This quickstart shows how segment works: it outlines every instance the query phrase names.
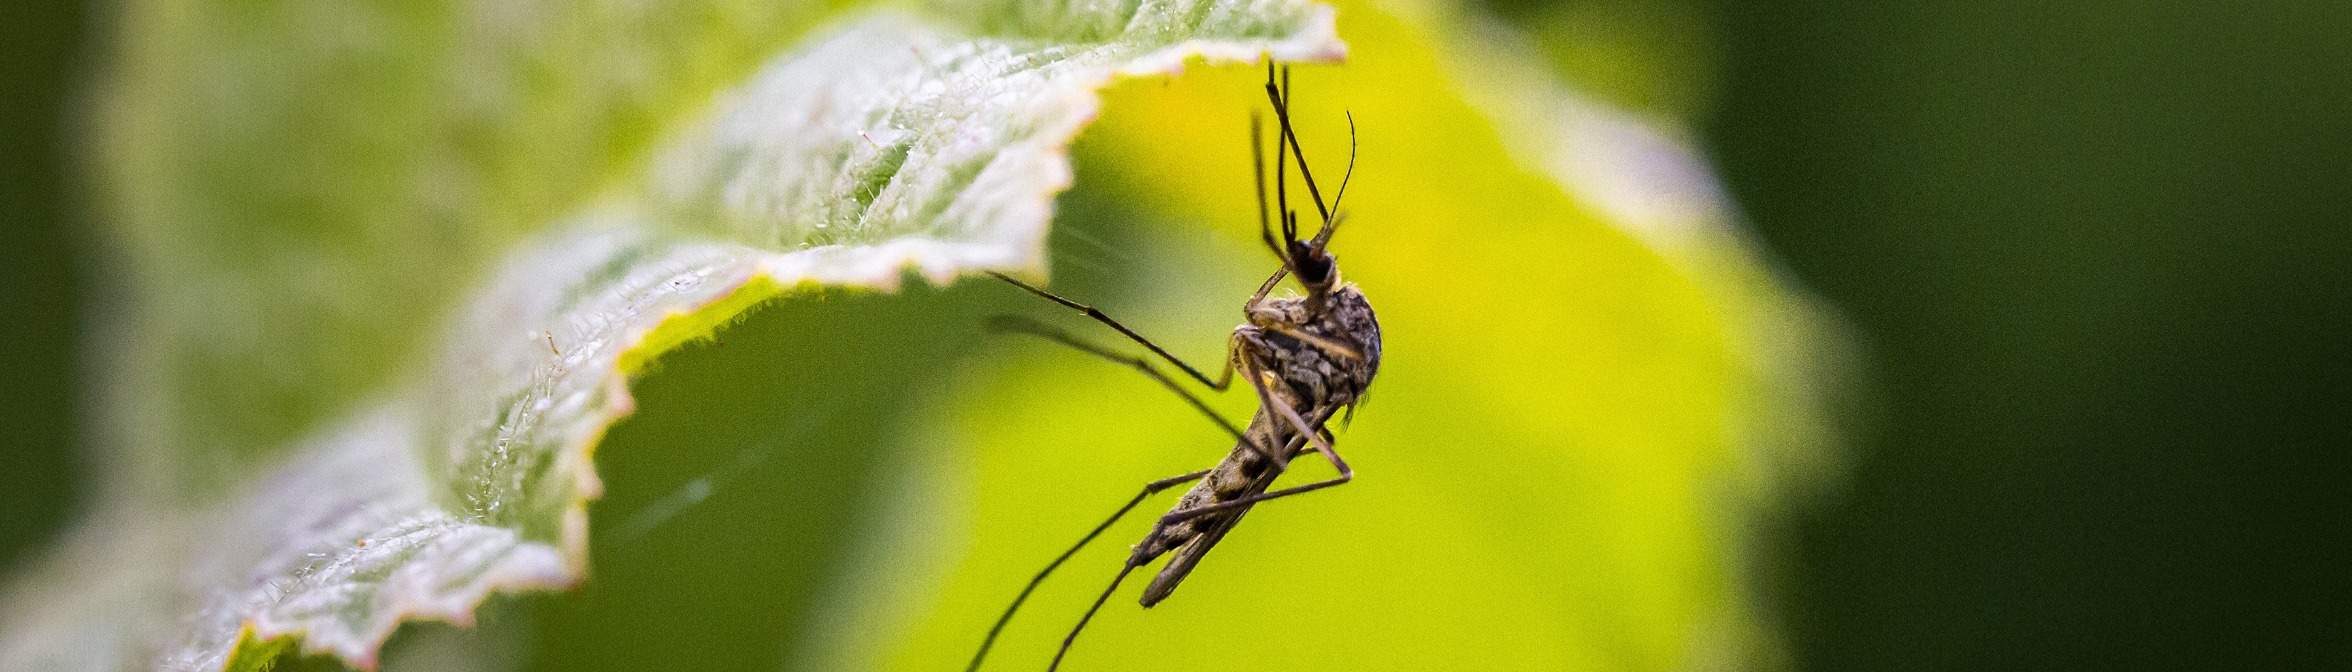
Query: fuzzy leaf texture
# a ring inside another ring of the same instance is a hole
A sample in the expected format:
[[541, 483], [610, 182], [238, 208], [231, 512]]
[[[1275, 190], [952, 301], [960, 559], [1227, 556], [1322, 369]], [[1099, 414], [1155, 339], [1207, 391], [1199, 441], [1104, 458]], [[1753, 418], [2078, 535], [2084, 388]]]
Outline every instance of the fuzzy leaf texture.
[[[658, 353], [710, 332], [749, 307], [802, 284], [893, 288], [908, 267], [937, 285], [976, 270], [1035, 268], [1053, 197], [1070, 182], [1064, 147], [1096, 112], [1095, 90], [1116, 75], [1177, 72], [1186, 58], [1336, 60], [1330, 10], [1301, 3], [1182, 2], [1042, 11], [987, 5], [855, 12], [782, 49], [817, 8], [518, 5], [514, 3], [158, 3], [131, 7], [125, 57], [108, 93], [117, 104], [103, 129], [135, 304], [127, 311], [109, 417], [118, 423], [103, 502], [65, 546], [10, 592], [0, 668], [266, 668], [292, 636], [302, 649], [369, 667], [399, 622], [422, 619], [465, 622], [490, 592], [574, 586], [587, 571], [586, 505], [601, 489], [589, 455], [607, 426], [632, 410], [627, 380]], [[360, 76], [382, 88], [336, 86], [336, 76]]]

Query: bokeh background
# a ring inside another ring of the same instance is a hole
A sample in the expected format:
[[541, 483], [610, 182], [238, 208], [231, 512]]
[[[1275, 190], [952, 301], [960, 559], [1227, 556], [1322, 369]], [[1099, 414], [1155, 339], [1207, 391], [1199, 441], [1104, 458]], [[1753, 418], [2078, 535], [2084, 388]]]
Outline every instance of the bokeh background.
[[[1603, 2], [1493, 4], [1495, 14], [1528, 29], [1569, 79], [1618, 104], [1692, 120], [1761, 245], [1853, 326], [1865, 379], [1842, 482], [1802, 505], [1765, 584], [1799, 669], [2341, 668], [2352, 665], [2352, 457], [2352, 144], [2352, 6], [2334, 2]], [[79, 462], [87, 308], [108, 286], [90, 266], [76, 173], [72, 94], [106, 10], [80, 3], [21, 0], [0, 7], [0, 325], [0, 565], [12, 565], [58, 531], [87, 482]], [[776, 505], [780, 519], [736, 525], [805, 540], [823, 512]], [[607, 464], [607, 471], [661, 479], [661, 464]], [[787, 333], [742, 333], [735, 345], [797, 342]], [[845, 446], [832, 468], [882, 470]], [[820, 326], [833, 304], [793, 308]], [[534, 627], [565, 628], [564, 615], [539, 614]]]

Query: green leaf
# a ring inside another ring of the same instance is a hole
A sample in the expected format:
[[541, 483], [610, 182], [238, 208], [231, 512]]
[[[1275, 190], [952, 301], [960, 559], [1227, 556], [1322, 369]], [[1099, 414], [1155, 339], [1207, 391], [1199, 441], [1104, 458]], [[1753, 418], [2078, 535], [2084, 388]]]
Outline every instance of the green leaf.
[[[1188, 57], [1336, 59], [1330, 11], [1301, 3], [1182, 2], [1048, 12], [988, 3], [920, 14], [878, 10], [832, 25], [753, 70], [745, 58], [794, 34], [785, 12], [711, 6], [662, 15], [649, 36], [624, 30], [647, 20], [632, 3], [544, 18], [505, 3], [209, 5], [158, 0], [134, 12], [103, 135], [134, 289], [108, 416], [121, 421], [103, 498], [77, 532], [8, 594], [0, 668], [263, 668], [298, 637], [301, 648], [367, 666], [402, 620], [467, 621], [491, 592], [575, 586], [587, 572], [587, 502], [601, 491], [590, 456], [606, 428], [633, 408], [627, 382], [662, 351], [702, 337], [761, 302], [823, 284], [892, 289], [909, 267], [937, 285], [978, 269], [1035, 269], [1054, 195], [1070, 184], [1064, 147], [1095, 114], [1095, 90], [1120, 74], [1175, 73]], [[729, 76], [742, 77], [704, 110], [691, 104]]]
[[[973, 331], [1001, 285], [884, 294], [909, 268], [937, 283], [977, 269], [1037, 270], [1053, 213], [1055, 286], [1116, 314], [1195, 362], [1215, 361], [1240, 301], [1264, 276], [1243, 138], [1263, 71], [1241, 66], [1114, 84], [1099, 107], [1093, 92], [1115, 75], [1171, 71], [1184, 56], [1336, 58], [1333, 15], [1310, 5], [969, 3], [826, 18], [824, 7], [750, 3], [416, 4], [143, 1], [125, 11], [125, 52], [102, 101], [103, 171], [132, 304], [112, 316], [105, 496], [68, 542], [0, 600], [0, 669], [301, 668], [382, 661], [425, 669], [747, 668], [956, 669], [1028, 576], [1147, 480], [1207, 466], [1230, 442], [1151, 382], [1049, 344], [981, 340]], [[1266, 669], [1650, 669], [1773, 665], [1777, 640], [1754, 578], [1779, 513], [1834, 469], [1824, 411], [1837, 375], [1834, 326], [1744, 244], [1718, 187], [1673, 120], [1622, 113], [1559, 81], [1516, 33], [1446, 3], [1361, 3], [1336, 14], [1354, 49], [1348, 67], [1299, 69], [1299, 129], [1328, 189], [1348, 148], [1345, 111], [1359, 123], [1362, 154], [1335, 252], [1383, 316], [1388, 352], [1371, 400], [1339, 440], [1362, 477], [1350, 486], [1260, 507], [1172, 600], [1147, 613], [1115, 598], [1072, 654], [1073, 668], [1174, 667], [1195, 660]], [[1142, 514], [1075, 559], [1006, 631], [989, 669], [1041, 665], [1150, 519]], [[559, 586], [571, 594], [483, 602], [498, 590]], [[1211, 400], [1234, 418], [1253, 410], [1245, 392]], [[481, 629], [397, 626], [412, 618], [446, 619]]]

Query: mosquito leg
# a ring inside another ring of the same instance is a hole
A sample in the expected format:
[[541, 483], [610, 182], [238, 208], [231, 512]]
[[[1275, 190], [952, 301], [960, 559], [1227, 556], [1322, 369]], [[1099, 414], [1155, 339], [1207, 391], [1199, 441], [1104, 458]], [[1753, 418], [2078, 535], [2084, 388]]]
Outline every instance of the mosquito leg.
[[1276, 323], [1262, 326], [1260, 328], [1287, 336], [1312, 345], [1332, 355], [1351, 360], [1363, 360], [1363, 355], [1356, 349], [1324, 337], [1315, 335], [1289, 325]]
[[[1249, 378], [1258, 400], [1257, 418], [1271, 417], [1273, 407], [1282, 405], [1281, 401], [1272, 395], [1268, 386], [1264, 381], [1264, 375], [1256, 365], [1249, 363], [1248, 354], [1244, 353], [1232, 359], [1242, 362], [1245, 377]], [[1304, 440], [1298, 437], [1292, 437], [1279, 453], [1269, 455], [1260, 450], [1261, 455], [1269, 456], [1274, 468], [1285, 471], [1289, 465], [1289, 460]], [[1248, 348], [1252, 342], [1237, 331], [1230, 346], [1240, 353]], [[1270, 425], [1266, 430], [1269, 435], [1280, 436]]]
[[1303, 148], [1299, 146], [1296, 134], [1291, 125], [1288, 102], [1289, 95], [1288, 68], [1281, 68], [1283, 82], [1278, 89], [1275, 79], [1275, 67], [1269, 62], [1268, 78], [1264, 88], [1276, 114], [1278, 129], [1278, 153], [1282, 148], [1285, 140], [1307, 186], [1312, 200], [1324, 222], [1331, 221], [1331, 211], [1320, 197], [1319, 191], [1303, 156]]
[[1229, 386], [1231, 377], [1230, 366], [1214, 381], [1189, 364], [1094, 307], [1078, 303], [997, 272], [989, 270], [988, 274], [1036, 295], [1077, 311], [1116, 330], [1129, 339], [1147, 348], [1153, 353], [1171, 363], [1202, 384], [1214, 390], [1223, 391]]
[[[1273, 499], [1306, 493], [1347, 483], [1353, 479], [1352, 468], [1340, 457], [1331, 441], [1322, 432], [1319, 423], [1328, 413], [1318, 413], [1318, 423], [1310, 423], [1286, 404], [1276, 402], [1268, 404], [1303, 436], [1309, 439], [1317, 451], [1323, 455], [1339, 473], [1336, 478], [1188, 509], [1170, 512], [1160, 519], [1159, 525], [1171, 525], [1204, 515], [1246, 506]], [[1273, 399], [1254, 367], [1245, 372], [1264, 399]]]
[[1197, 480], [1208, 474], [1210, 470], [1203, 470], [1154, 481], [1145, 485], [1142, 491], [1033, 577], [991, 628], [966, 671], [976, 672], [998, 636], [1017, 610], [1040, 584], [1060, 566], [1148, 497], [1172, 487]]
[[1159, 525], [1172, 525], [1205, 515], [1229, 510], [1270, 500], [1314, 491], [1352, 482], [1352, 470], [1347, 470], [1344, 464], [1339, 464], [1342, 471], [1339, 477], [1326, 480], [1194, 508], [1171, 512], [1160, 519]]
[[[1110, 351], [1082, 340], [1059, 329], [1022, 316], [1012, 315], [1001, 315], [991, 319], [991, 328], [1003, 331], [1018, 331], [1042, 337], [1113, 362], [1126, 365], [1161, 383], [1165, 387], [1179, 396], [1243, 444], [1279, 463], [1285, 462], [1282, 458], [1212, 409], [1198, 397], [1159, 371], [1147, 360]], [[1227, 366], [1221, 377], [1230, 381], [1232, 368], [1230, 357]]]
[[1119, 573], [1105, 590], [1092, 604], [1062, 643], [1050, 665], [1047, 672], [1055, 672], [1063, 659], [1079, 634], [1107, 599], [1133, 570], [1140, 566], [1138, 563], [1130, 562], [1123, 566]]
[[1288, 268], [1286, 264], [1269, 277], [1245, 304], [1245, 313], [1249, 308], [1253, 308], [1271, 292], [1288, 273]]
[[[1253, 171], [1253, 182], [1255, 187], [1262, 241], [1281, 263], [1288, 265], [1288, 256], [1286, 250], [1276, 242], [1273, 235], [1269, 217], [1265, 173], [1263, 165], [1261, 127], [1262, 121], [1258, 113], [1253, 108], [1250, 119], [1250, 136]], [[1280, 160], [1281, 156], [1278, 151], [1276, 159]]]

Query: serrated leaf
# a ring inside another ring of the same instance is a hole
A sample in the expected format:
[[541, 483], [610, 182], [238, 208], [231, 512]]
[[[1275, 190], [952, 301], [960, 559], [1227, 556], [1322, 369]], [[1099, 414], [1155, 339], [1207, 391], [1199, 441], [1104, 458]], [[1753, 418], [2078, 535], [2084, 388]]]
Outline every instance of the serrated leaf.
[[[126, 367], [123, 417], [140, 421], [126, 436], [158, 439], [130, 450], [98, 512], [43, 567], [11, 589], [0, 662], [11, 669], [216, 668], [267, 664], [289, 641], [366, 667], [400, 621], [427, 618], [464, 622], [490, 592], [573, 585], [586, 574], [586, 502], [600, 492], [590, 455], [606, 427], [631, 409], [627, 380], [662, 350], [704, 335], [751, 306], [810, 284], [893, 288], [908, 267], [937, 284], [974, 270], [1034, 268], [1053, 197], [1070, 179], [1062, 148], [1095, 114], [1094, 90], [1116, 75], [1177, 71], [1187, 57], [1329, 59], [1340, 55], [1329, 11], [1301, 3], [1179, 2], [1048, 12], [987, 3], [924, 14], [880, 12], [836, 26], [772, 61], [668, 136], [618, 188], [570, 188], [580, 213], [535, 226], [518, 223], [563, 186], [522, 178], [516, 193], [451, 211], [491, 218], [480, 238], [420, 270], [349, 258], [405, 250], [431, 256], [432, 245], [370, 243], [367, 229], [332, 217], [351, 182], [329, 179], [291, 199], [233, 181], [255, 163], [254, 147], [175, 135], [201, 130], [135, 114], [114, 130], [129, 215], [141, 263], [204, 282], [159, 284], [140, 320], [159, 327]], [[245, 233], [265, 245], [313, 236], [336, 249], [318, 258], [301, 246], [261, 251], [354, 274], [346, 282], [307, 287], [276, 265], [237, 267], [252, 251], [184, 253], [173, 245], [215, 245], [227, 213], [166, 211], [183, 202], [217, 207], [270, 206], [291, 211], [256, 213], [280, 226]], [[365, 48], [442, 17], [409, 5], [387, 17], [340, 5], [315, 11], [357, 11], [334, 48]], [[300, 381], [232, 367], [278, 344], [293, 358], [332, 363], [361, 381]], [[548, 147], [438, 164], [442, 168], [578, 171]], [[229, 95], [192, 113], [217, 122], [239, 114], [311, 115], [309, 108], [260, 105]], [[310, 320], [222, 333], [241, 305]], [[247, 413], [289, 393], [360, 401], [337, 415], [310, 399], [288, 412]], [[415, 235], [443, 222], [412, 204], [382, 224]], [[412, 319], [445, 293], [462, 299], [435, 331]], [[283, 445], [256, 445], [325, 416], [336, 418]], [[312, 37], [266, 22], [230, 26], [278, 38]], [[464, 78], [471, 62], [419, 67], [419, 72]], [[265, 71], [230, 77], [247, 86], [289, 83]], [[133, 99], [169, 85], [118, 81]], [[197, 21], [150, 30], [225, 29], [220, 21]], [[449, 291], [450, 276], [483, 278], [474, 290]], [[403, 281], [421, 282], [426, 290], [390, 301]], [[488, 4], [436, 8], [460, 14], [497, 11]], [[237, 409], [230, 418], [190, 419], [209, 408]], [[335, 341], [365, 328], [392, 330], [347, 343]], [[205, 11], [173, 4], [159, 21]], [[413, 358], [395, 354], [408, 341], [427, 343]], [[609, 165], [610, 147], [577, 148]], [[208, 314], [198, 297], [231, 298]], [[329, 113], [325, 122], [370, 123]]]

